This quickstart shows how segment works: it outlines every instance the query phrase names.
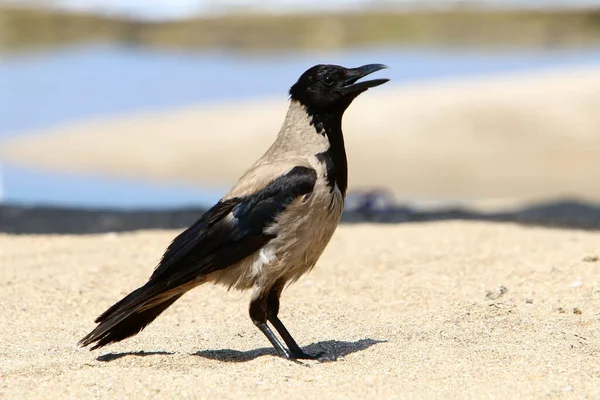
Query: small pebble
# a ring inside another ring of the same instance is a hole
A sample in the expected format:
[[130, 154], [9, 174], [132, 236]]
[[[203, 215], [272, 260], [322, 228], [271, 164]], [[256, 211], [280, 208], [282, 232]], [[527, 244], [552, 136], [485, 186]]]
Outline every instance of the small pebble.
[[571, 287], [576, 288], [578, 288], [582, 286], [582, 284], [581, 280], [578, 280], [574, 281], [571, 285]]
[[502, 285], [501, 284], [495, 292], [487, 291], [486, 292], [486, 299], [491, 300], [496, 300], [500, 298], [505, 294], [509, 291], [508, 290], [505, 286]]

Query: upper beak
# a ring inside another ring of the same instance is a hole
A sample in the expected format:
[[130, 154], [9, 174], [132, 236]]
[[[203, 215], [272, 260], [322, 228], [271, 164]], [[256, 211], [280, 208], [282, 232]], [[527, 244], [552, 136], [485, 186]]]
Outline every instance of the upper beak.
[[340, 90], [343, 96], [351, 93], [362, 92], [372, 87], [378, 86], [389, 81], [389, 79], [377, 79], [359, 82], [357, 83], [358, 80], [372, 73], [389, 67], [382, 64], [370, 64], [355, 68], [345, 70], [346, 79]]

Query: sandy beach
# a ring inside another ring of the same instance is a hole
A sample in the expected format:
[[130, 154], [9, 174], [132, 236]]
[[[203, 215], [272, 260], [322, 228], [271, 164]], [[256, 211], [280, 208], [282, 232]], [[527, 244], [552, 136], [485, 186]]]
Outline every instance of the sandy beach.
[[76, 347], [77, 341], [93, 327], [93, 318], [130, 290], [145, 282], [162, 251], [177, 231], [142, 231], [124, 234], [25, 236], [0, 235], [0, 357], [0, 395], [3, 399], [34, 398], [62, 399], [107, 398], [372, 398], [595, 398], [600, 397], [600, 341], [598, 313], [600, 307], [599, 232], [528, 227], [507, 223], [453, 221], [392, 225], [342, 225], [314, 271], [284, 292], [282, 318], [308, 351], [325, 351], [335, 362], [298, 365], [276, 357], [261, 333], [254, 328], [247, 315], [248, 293], [228, 292], [221, 287], [203, 286], [189, 293], [137, 337], [94, 352]]
[[[367, 187], [385, 187], [400, 200], [465, 199], [510, 204], [513, 209], [499, 213], [492, 207], [420, 211], [404, 208], [370, 218], [348, 213], [314, 271], [283, 293], [281, 318], [307, 352], [326, 352], [335, 362], [294, 364], [279, 358], [247, 316], [249, 293], [227, 292], [223, 287], [203, 286], [187, 294], [138, 336], [98, 351], [78, 348], [76, 342], [94, 327], [93, 320], [110, 305], [146, 281], [170, 240], [200, 214], [202, 209], [128, 212], [1, 206], [0, 217], [0, 399], [232, 398], [412, 398], [425, 399], [600, 398], [600, 167], [600, 112], [600, 68], [577, 68], [384, 88], [357, 99], [344, 119], [352, 191]], [[2, 158], [14, 163], [63, 171], [193, 183], [201, 187], [226, 187], [270, 145], [278, 130], [287, 106], [284, 92], [280, 98], [221, 104], [77, 123], [17, 137], [2, 143]], [[584, 202], [560, 202], [567, 196]]]

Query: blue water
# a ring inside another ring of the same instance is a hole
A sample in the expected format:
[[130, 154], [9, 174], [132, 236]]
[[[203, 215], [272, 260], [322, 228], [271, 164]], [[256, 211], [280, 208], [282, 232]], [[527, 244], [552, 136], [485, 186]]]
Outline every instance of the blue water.
[[[287, 89], [304, 70], [317, 63], [331, 63], [353, 66], [374, 62], [386, 63], [391, 68], [384, 73], [396, 83], [535, 70], [573, 65], [600, 64], [600, 49], [572, 51], [553, 51], [498, 53], [438, 50], [380, 48], [321, 53], [286, 52], [245, 55], [217, 52], [190, 53], [158, 51], [125, 47], [89, 46], [62, 49], [0, 60], [0, 140], [29, 131], [92, 118], [98, 118], [140, 111], [160, 110], [193, 104], [268, 96], [287, 96]], [[121, 181], [113, 179], [95, 179], [3, 166], [4, 199], [16, 202], [115, 207], [150, 207], [175, 206], [210, 202], [218, 198], [219, 190], [206, 190], [148, 185], [141, 182]]]
[[202, 189], [190, 187], [175, 183], [169, 184], [162, 184], [142, 182], [131, 179], [117, 179], [62, 173], [52, 173], [14, 166], [4, 166], [3, 176], [5, 196], [4, 201], [8, 203], [14, 203], [33, 206], [38, 204], [68, 207], [133, 209], [145, 208], [150, 209], [163, 209], [177, 207], [195, 207], [214, 204], [223, 194], [226, 188], [218, 189]]
[[10, 59], [0, 60], [0, 138], [34, 129], [47, 127], [73, 121], [145, 110], [156, 110], [192, 104], [275, 95], [286, 96], [287, 89], [304, 70], [317, 63], [333, 63], [350, 66], [356, 66], [372, 62], [382, 62], [392, 67], [384, 73], [396, 83], [424, 80], [527, 70], [590, 63], [600, 63], [600, 50], [511, 53], [487, 53], [386, 48], [324, 53], [285, 52], [244, 56], [218, 52], [190, 53], [164, 52], [135, 48], [96, 46], [94, 47], [71, 48]]

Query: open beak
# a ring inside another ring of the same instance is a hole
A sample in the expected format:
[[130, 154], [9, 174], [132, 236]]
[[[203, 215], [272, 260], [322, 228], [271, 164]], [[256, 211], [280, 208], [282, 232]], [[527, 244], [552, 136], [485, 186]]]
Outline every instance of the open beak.
[[389, 81], [389, 79], [379, 79], [357, 82], [360, 79], [372, 73], [389, 67], [382, 64], [370, 64], [355, 68], [345, 70], [346, 79], [343, 86], [339, 89], [343, 96], [358, 92], [363, 92], [372, 87], [381, 85]]

